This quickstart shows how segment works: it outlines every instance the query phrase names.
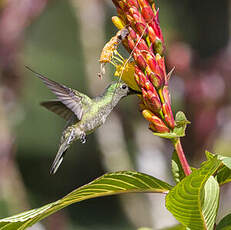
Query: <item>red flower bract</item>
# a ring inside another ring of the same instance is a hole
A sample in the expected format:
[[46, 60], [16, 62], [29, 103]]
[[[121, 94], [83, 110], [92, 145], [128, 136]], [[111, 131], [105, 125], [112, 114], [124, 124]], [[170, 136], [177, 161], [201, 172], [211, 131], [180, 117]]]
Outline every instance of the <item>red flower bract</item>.
[[135, 63], [135, 70], [134, 77], [142, 92], [142, 103], [141, 110], [143, 115], [150, 123], [150, 129], [156, 132], [162, 133], [169, 132], [174, 129], [175, 123], [172, 112], [170, 98], [168, 90], [168, 81], [169, 77], [167, 77], [165, 67], [165, 61], [162, 55], [164, 48], [164, 42], [162, 33], [159, 24], [159, 17], [158, 19], [159, 10], [156, 10], [154, 2], [151, 0], [112, 0], [116, 7], [119, 17], [128, 30], [129, 33], [124, 42], [126, 48], [133, 56]]

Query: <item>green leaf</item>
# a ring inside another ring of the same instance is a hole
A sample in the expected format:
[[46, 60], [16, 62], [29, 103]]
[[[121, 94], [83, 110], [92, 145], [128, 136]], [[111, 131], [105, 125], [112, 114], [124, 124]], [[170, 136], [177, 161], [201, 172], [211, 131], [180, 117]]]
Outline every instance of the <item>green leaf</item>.
[[177, 154], [175, 150], [174, 151], [172, 157], [172, 171], [173, 177], [176, 183], [179, 183], [185, 176], [185, 174], [182, 167]]
[[218, 155], [218, 159], [220, 159], [222, 161], [223, 165], [218, 171], [217, 174], [217, 180], [220, 185], [222, 185], [231, 181], [231, 159], [230, 157], [226, 157], [224, 156]]
[[168, 133], [159, 133], [153, 132], [154, 135], [164, 138], [171, 139], [182, 137], [186, 136], [185, 135], [185, 131], [188, 123], [189, 125], [190, 123], [187, 119], [185, 115], [182, 111], [178, 111], [175, 119], [176, 125], [172, 132]]
[[225, 166], [230, 169], [231, 169], [231, 157], [221, 156], [223, 155], [218, 155], [218, 159], [220, 159]]
[[231, 214], [229, 214], [223, 218], [219, 223], [216, 228], [216, 230], [230, 230], [231, 228]]
[[185, 226], [193, 230], [212, 229], [214, 224], [218, 206], [219, 188], [218, 184], [215, 179], [211, 177], [218, 169], [222, 164], [220, 160], [215, 157], [208, 161], [199, 169], [193, 171], [190, 175], [186, 177], [180, 182], [170, 191], [166, 197], [166, 206], [169, 211], [174, 215], [177, 220]]
[[189, 125], [190, 123], [187, 119], [185, 115], [182, 111], [178, 111], [180, 112], [177, 112], [175, 120], [176, 124], [176, 126], [173, 131], [178, 137], [182, 137], [185, 136], [185, 131], [188, 123]]
[[210, 151], [205, 151], [205, 153], [207, 160], [208, 160], [212, 159], [215, 155], [209, 152]]
[[231, 180], [231, 169], [230, 169], [225, 166], [222, 167], [222, 168], [218, 170], [216, 178], [219, 184], [219, 185], [223, 185], [230, 182]]
[[218, 209], [219, 200], [220, 190], [219, 185], [215, 178], [212, 176], [210, 176], [208, 180], [206, 182], [203, 190], [202, 191], [201, 197], [202, 205], [202, 213], [206, 223], [207, 229], [213, 229], [214, 227], [216, 217]]
[[[231, 181], [231, 159], [230, 157], [226, 157], [221, 155], [217, 155], [218, 159], [220, 159], [222, 161], [223, 165], [217, 172], [216, 178], [220, 186]], [[215, 155], [207, 151], [204, 153], [206, 154], [206, 158], [209, 159], [213, 158]]]
[[11, 217], [5, 218], [0, 220], [0, 230], [7, 230], [14, 229], [22, 230], [28, 227], [50, 215], [55, 212], [71, 204], [92, 198], [105, 196], [126, 193], [142, 192], [159, 193], [167, 193], [172, 187], [172, 186], [164, 182], [146, 174], [130, 171], [123, 171], [114, 173], [106, 174], [93, 181], [92, 182], [81, 187], [68, 194], [68, 195], [57, 201], [46, 205], [40, 208], [31, 210]]

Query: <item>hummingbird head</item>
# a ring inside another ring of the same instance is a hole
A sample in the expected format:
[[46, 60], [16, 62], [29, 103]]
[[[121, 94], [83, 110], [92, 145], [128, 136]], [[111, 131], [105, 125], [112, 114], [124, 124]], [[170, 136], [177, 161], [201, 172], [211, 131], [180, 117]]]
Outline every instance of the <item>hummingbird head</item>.
[[132, 94], [140, 94], [140, 92], [134, 90], [129, 87], [128, 86], [126, 83], [122, 82], [111, 82], [105, 91], [105, 92], [107, 95], [112, 97], [112, 101], [115, 106], [122, 98]]
[[110, 83], [106, 90], [107, 92], [108, 93], [115, 96], [116, 97], [120, 98], [120, 99], [126, 96], [133, 94], [140, 94], [140, 92], [134, 90], [129, 87], [128, 86], [126, 83], [122, 82], [114, 82]]

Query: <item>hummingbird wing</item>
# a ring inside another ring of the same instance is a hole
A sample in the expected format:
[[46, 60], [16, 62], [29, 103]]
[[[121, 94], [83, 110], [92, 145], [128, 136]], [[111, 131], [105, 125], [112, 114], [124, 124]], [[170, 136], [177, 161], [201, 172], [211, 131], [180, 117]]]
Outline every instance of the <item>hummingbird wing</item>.
[[77, 116], [79, 120], [81, 120], [83, 113], [83, 107], [91, 104], [91, 99], [87, 96], [83, 94], [82, 94], [76, 90], [71, 89], [64, 85], [58, 83], [52, 80], [51, 80], [44, 76], [36, 72], [30, 68], [26, 66], [26, 68], [33, 72], [36, 76], [40, 78], [46, 85], [57, 97], [61, 102]]
[[60, 101], [58, 100], [51, 100], [49, 101], [45, 101], [40, 103], [42, 106], [51, 111], [55, 113], [63, 118], [67, 121], [71, 120], [69, 119], [75, 114], [69, 109]]

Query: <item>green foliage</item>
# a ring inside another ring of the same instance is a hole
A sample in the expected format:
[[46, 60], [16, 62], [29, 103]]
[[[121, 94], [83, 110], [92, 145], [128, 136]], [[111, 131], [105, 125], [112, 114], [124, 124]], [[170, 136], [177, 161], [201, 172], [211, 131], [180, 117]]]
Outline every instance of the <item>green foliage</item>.
[[187, 119], [185, 115], [182, 111], [178, 111], [176, 114], [175, 120], [176, 124], [175, 128], [174, 128], [173, 132], [167, 133], [157, 133], [153, 132], [153, 134], [160, 137], [169, 139], [173, 139], [186, 136], [185, 135], [185, 131], [188, 123], [189, 125], [190, 123]]
[[231, 214], [229, 214], [223, 218], [219, 223], [216, 228], [216, 230], [230, 230], [231, 228]]
[[[218, 169], [217, 173], [216, 174], [216, 178], [220, 186], [231, 181], [231, 159], [230, 157], [226, 157], [219, 155], [218, 156], [218, 157], [223, 163], [222, 167]], [[207, 159], [210, 159], [214, 157], [215, 155], [207, 151], [206, 150], [206, 155]]]
[[172, 171], [173, 177], [176, 183], [179, 183], [185, 176], [185, 174], [181, 165], [179, 159], [175, 150], [174, 151], [172, 157]]
[[46, 205], [40, 208], [31, 210], [23, 213], [6, 218], [0, 220], [0, 230], [18, 229], [22, 230], [28, 227], [50, 215], [55, 212], [65, 207], [74, 203], [93, 198], [111, 195], [126, 193], [142, 192], [161, 193], [166, 193], [173, 187], [166, 183], [151, 176], [141, 173], [129, 171], [125, 171], [123, 172], [118, 172], [114, 173], [106, 174], [93, 181], [92, 182], [81, 187], [68, 194], [68, 195], [57, 201]]
[[217, 182], [212, 176], [218, 169], [222, 164], [221, 160], [217, 159], [217, 157], [212, 158], [214, 159], [209, 160], [199, 169], [194, 171], [175, 186], [169, 193], [166, 197], [166, 206], [169, 211], [174, 215], [176, 219], [184, 225], [194, 230], [208, 229], [212, 229], [215, 221], [217, 211], [219, 194], [219, 187]]
[[225, 166], [222, 167], [222, 168], [218, 170], [217, 175], [216, 177], [219, 184], [220, 185], [226, 184], [227, 183], [231, 181], [231, 169], [230, 169]]

